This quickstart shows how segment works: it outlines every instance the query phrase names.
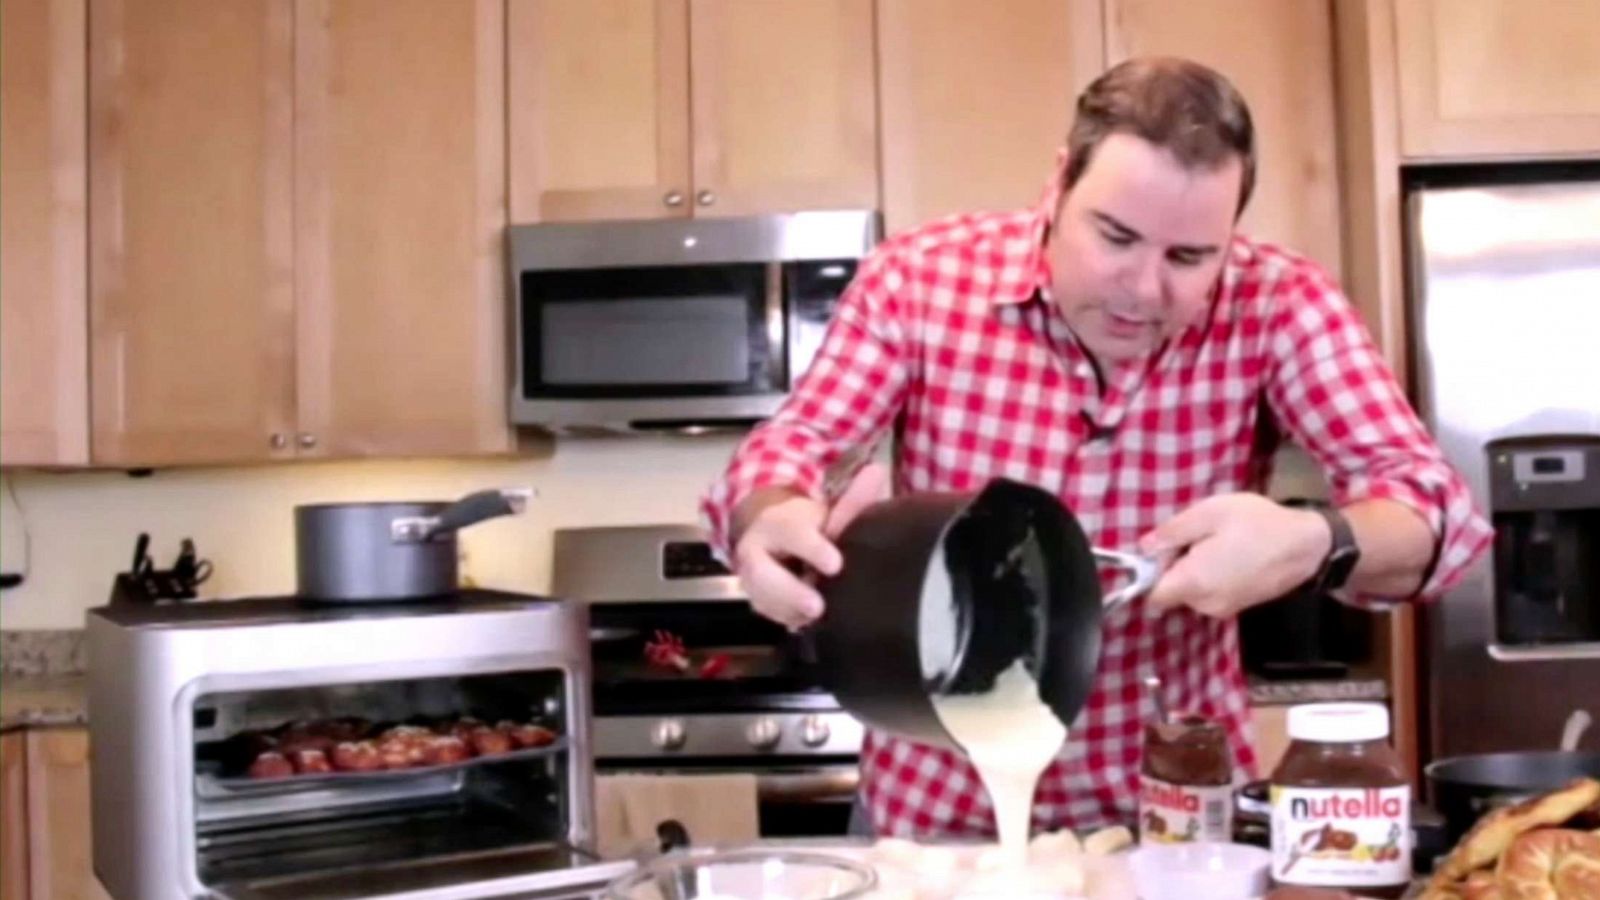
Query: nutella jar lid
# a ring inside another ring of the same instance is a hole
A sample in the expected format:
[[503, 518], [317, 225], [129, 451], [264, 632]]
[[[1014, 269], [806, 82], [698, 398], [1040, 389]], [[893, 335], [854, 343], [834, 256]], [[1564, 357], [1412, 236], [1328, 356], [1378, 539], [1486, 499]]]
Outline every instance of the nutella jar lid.
[[1390, 729], [1389, 713], [1385, 705], [1374, 703], [1318, 703], [1293, 706], [1288, 712], [1287, 731], [1290, 739], [1324, 743], [1352, 743], [1382, 740], [1388, 738]]

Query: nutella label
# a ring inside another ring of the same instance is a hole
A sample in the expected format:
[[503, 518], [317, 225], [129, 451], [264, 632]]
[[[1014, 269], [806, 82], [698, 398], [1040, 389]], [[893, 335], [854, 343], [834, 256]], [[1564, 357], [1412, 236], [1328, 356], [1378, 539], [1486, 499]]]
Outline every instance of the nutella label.
[[1273, 878], [1283, 884], [1344, 887], [1387, 886], [1406, 883], [1411, 876], [1410, 787], [1325, 789], [1271, 786]]
[[1141, 842], [1178, 843], [1200, 841], [1228, 842], [1232, 840], [1232, 788], [1228, 786], [1193, 786], [1174, 784], [1145, 775], [1141, 779], [1139, 819]]

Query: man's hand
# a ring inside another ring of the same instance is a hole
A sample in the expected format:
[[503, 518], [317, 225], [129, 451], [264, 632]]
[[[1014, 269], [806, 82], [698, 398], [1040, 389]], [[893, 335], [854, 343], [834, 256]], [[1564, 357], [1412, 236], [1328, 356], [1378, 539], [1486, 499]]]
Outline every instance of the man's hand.
[[1327, 522], [1315, 511], [1287, 508], [1257, 494], [1235, 493], [1208, 498], [1188, 508], [1143, 537], [1139, 543], [1141, 552], [1171, 561], [1147, 599], [1154, 608], [1189, 607], [1205, 615], [1229, 619], [1248, 608], [1285, 595], [1315, 575], [1331, 546], [1332, 538]]
[[822, 615], [823, 599], [807, 577], [797, 574], [787, 563], [798, 562], [822, 575], [833, 576], [839, 573], [844, 559], [833, 542], [863, 509], [888, 496], [888, 472], [882, 465], [868, 464], [858, 472], [831, 509], [822, 502], [795, 494], [746, 500], [755, 504], [734, 547], [734, 567], [755, 611], [796, 631]]

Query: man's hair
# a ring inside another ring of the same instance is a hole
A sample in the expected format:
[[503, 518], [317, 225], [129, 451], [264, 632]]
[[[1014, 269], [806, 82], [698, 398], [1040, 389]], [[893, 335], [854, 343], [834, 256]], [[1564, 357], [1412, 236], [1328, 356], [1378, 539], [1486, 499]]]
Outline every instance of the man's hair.
[[1242, 213], [1254, 187], [1256, 165], [1251, 115], [1245, 100], [1223, 75], [1201, 64], [1175, 57], [1132, 58], [1104, 72], [1078, 98], [1075, 116], [1068, 137], [1068, 157], [1062, 183], [1068, 190], [1080, 179], [1100, 142], [1113, 133], [1133, 134], [1171, 153], [1184, 168], [1212, 170], [1232, 156], [1238, 156], [1243, 166], [1238, 211]]

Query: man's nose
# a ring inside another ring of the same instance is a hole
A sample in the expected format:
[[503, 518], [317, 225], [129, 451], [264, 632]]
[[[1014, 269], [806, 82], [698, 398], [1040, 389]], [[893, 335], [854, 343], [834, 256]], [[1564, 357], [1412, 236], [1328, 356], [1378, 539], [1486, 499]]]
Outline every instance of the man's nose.
[[1163, 291], [1163, 262], [1159, 254], [1148, 254], [1142, 257], [1132, 275], [1133, 279], [1131, 287], [1134, 297], [1140, 302], [1141, 312], [1149, 313], [1159, 307]]

